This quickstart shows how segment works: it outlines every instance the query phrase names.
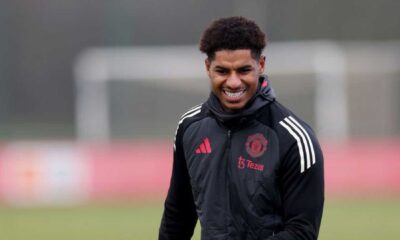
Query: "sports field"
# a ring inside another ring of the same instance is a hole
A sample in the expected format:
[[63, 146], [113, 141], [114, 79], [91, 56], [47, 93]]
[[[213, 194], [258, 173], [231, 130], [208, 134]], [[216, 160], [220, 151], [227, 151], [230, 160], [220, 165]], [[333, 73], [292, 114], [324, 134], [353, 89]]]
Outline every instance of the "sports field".
[[[162, 202], [151, 202], [93, 204], [85, 206], [66, 208], [12, 208], [0, 207], [0, 240], [48, 240], [52, 239], [63, 240], [112, 240], [141, 240], [156, 239], [162, 210]], [[337, 200], [327, 201], [319, 239], [326, 240], [374, 240], [378, 239], [391, 240], [400, 239], [400, 199], [393, 199], [389, 200]], [[199, 231], [197, 231], [193, 239], [199, 239]]]

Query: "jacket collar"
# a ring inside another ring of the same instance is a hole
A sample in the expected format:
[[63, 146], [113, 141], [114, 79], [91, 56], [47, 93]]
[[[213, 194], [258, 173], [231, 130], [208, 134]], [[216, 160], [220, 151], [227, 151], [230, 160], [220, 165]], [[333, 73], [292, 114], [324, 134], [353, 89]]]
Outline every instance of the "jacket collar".
[[270, 85], [270, 81], [266, 75], [261, 75], [259, 81], [259, 85], [258, 89], [256, 93], [251, 100], [247, 103], [245, 107], [239, 110], [232, 112], [227, 112], [222, 106], [218, 98], [211, 92], [208, 99], [205, 104], [206, 108], [220, 121], [223, 123], [234, 122], [237, 120], [241, 121], [256, 113], [259, 109], [263, 107], [267, 104], [274, 101], [276, 97], [274, 91]]

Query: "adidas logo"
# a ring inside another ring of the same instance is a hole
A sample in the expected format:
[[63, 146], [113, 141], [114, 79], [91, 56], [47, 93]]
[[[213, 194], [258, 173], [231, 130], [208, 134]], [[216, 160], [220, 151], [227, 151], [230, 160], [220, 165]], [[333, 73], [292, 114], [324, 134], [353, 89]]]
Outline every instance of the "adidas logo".
[[212, 149], [211, 148], [210, 142], [207, 136], [195, 151], [197, 153], [195, 154], [200, 154], [211, 153]]

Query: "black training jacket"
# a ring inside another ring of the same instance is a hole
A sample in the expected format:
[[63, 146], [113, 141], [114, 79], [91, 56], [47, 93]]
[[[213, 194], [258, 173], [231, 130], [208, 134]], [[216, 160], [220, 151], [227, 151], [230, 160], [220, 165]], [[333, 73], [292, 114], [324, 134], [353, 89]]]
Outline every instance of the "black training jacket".
[[323, 156], [318, 142], [310, 127], [276, 100], [267, 78], [263, 75], [260, 79], [260, 87], [255, 96], [244, 109], [238, 112], [230, 113], [225, 112], [216, 97], [212, 93], [206, 102], [189, 110], [180, 119], [175, 137], [173, 169], [171, 181], [160, 228], [159, 240], [189, 240], [192, 236], [198, 218], [201, 225], [201, 240], [254, 240], [258, 239], [307, 240], [317, 239], [322, 215], [324, 198]]

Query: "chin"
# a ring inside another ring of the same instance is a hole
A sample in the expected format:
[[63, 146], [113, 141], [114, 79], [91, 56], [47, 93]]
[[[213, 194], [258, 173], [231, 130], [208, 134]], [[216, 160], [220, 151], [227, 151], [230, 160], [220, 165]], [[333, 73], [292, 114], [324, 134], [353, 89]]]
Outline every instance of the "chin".
[[227, 110], [234, 111], [242, 109], [245, 105], [246, 104], [240, 103], [227, 103], [229, 104], [224, 104], [224, 108]]

